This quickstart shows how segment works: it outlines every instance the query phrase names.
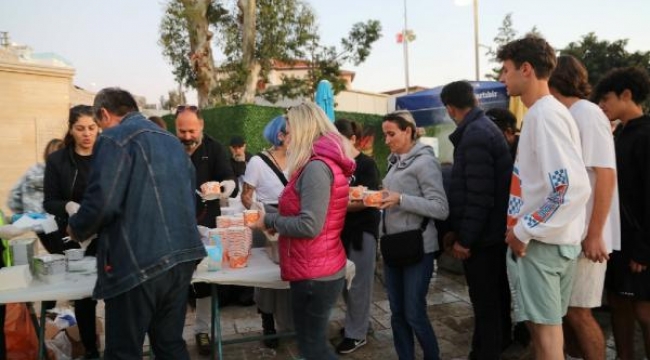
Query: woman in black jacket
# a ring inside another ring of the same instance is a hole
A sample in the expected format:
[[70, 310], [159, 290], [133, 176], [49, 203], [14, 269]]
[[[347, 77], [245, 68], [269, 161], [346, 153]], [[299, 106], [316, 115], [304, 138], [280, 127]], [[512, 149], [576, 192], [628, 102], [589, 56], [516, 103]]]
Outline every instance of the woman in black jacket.
[[[59, 228], [57, 232], [40, 237], [44, 247], [51, 253], [61, 253], [65, 250], [73, 248], [79, 248], [79, 244], [75, 242], [63, 242], [69, 216], [76, 213], [87, 186], [90, 170], [93, 149], [99, 130], [98, 125], [93, 118], [92, 106], [78, 105], [70, 109], [68, 123], [68, 131], [64, 139], [64, 148], [51, 154], [47, 159], [44, 180], [44, 200], [43, 205], [46, 212], [55, 216]], [[99, 358], [95, 325], [96, 303], [91, 297], [75, 301], [75, 314], [83, 344], [86, 351], [85, 359], [92, 359]], [[96, 243], [92, 240], [86, 249], [85, 256], [96, 256]]]
[[[348, 259], [356, 264], [356, 274], [349, 289], [344, 289], [343, 294], [347, 309], [344, 326], [342, 333], [343, 339], [337, 346], [336, 351], [340, 354], [348, 354], [366, 344], [366, 335], [369, 329], [369, 321], [372, 296], [378, 233], [380, 214], [378, 208], [366, 207], [362, 201], [355, 200], [349, 202], [343, 229], [341, 235]], [[372, 158], [359, 151], [356, 147], [357, 140], [361, 138], [362, 126], [353, 121], [338, 118], [334, 123], [340, 133], [352, 142], [355, 146], [352, 152], [356, 165], [355, 171], [350, 186], [364, 186], [369, 190], [379, 190], [380, 182], [379, 171], [375, 162]]]

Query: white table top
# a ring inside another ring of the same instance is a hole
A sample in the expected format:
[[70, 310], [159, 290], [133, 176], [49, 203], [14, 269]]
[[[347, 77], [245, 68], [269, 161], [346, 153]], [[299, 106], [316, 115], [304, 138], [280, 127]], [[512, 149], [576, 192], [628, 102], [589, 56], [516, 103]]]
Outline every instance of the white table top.
[[[234, 285], [275, 289], [289, 289], [289, 282], [281, 280], [279, 265], [273, 262], [269, 257], [264, 248], [252, 248], [250, 256], [248, 260], [248, 267], [235, 269], [227, 267], [217, 271], [208, 271], [204, 268], [198, 268], [193, 277], [192, 282], [201, 282], [214, 283], [226, 285]], [[348, 286], [355, 274], [355, 264], [348, 259], [346, 266], [346, 278]]]
[[226, 285], [235, 285], [276, 289], [289, 289], [289, 283], [281, 280], [279, 265], [272, 262], [264, 248], [253, 248], [249, 257], [247, 267], [234, 269], [225, 267], [217, 271], [208, 271], [204, 268], [199, 267], [193, 277], [192, 282], [199, 282], [216, 283]]
[[[218, 271], [211, 272], [200, 268], [194, 274], [192, 282], [204, 282], [228, 285], [236, 285], [276, 289], [289, 289], [289, 283], [281, 280], [279, 265], [272, 262], [268, 256], [264, 248], [252, 248], [248, 263], [246, 268], [233, 269], [226, 267]], [[96, 274], [67, 273], [65, 281], [52, 284], [46, 284], [35, 278], [28, 288], [0, 291], [0, 304], [8, 303], [31, 302], [53, 300], [73, 300], [91, 297], [96, 280]], [[348, 259], [346, 271], [346, 277], [349, 283], [354, 275], [356, 266]]]
[[91, 296], [96, 280], [96, 273], [66, 273], [66, 277], [64, 281], [49, 284], [41, 281], [35, 278], [28, 288], [0, 291], [0, 304], [9, 303], [32, 302], [52, 300], [74, 300], [86, 298]]

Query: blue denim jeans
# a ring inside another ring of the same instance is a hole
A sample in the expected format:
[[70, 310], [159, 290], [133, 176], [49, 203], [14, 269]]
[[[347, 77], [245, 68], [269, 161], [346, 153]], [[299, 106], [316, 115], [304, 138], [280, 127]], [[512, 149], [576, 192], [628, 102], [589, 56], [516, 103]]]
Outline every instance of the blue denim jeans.
[[426, 297], [433, 270], [434, 253], [427, 253], [419, 263], [404, 267], [396, 267], [384, 266], [385, 283], [391, 311], [391, 324], [396, 352], [400, 360], [411, 360], [415, 358], [414, 347], [414, 334], [421, 346], [425, 360], [436, 360], [440, 359], [438, 343], [434, 331], [427, 314], [426, 303]]
[[333, 307], [344, 286], [345, 279], [341, 278], [336, 280], [324, 281], [310, 280], [296, 281], [290, 282], [290, 289], [294, 324], [299, 350], [304, 360], [329, 360], [338, 358], [328, 343], [327, 333], [329, 318]]
[[151, 279], [128, 291], [111, 298], [105, 300], [105, 314], [106, 348], [104, 354], [104, 359], [111, 360], [141, 360], [143, 356], [142, 350], [145, 334], [149, 335], [151, 346], [157, 360], [190, 360], [189, 355], [182, 335], [184, 327], [187, 302], [188, 288], [195, 265], [194, 261], [179, 263], [163, 274]]

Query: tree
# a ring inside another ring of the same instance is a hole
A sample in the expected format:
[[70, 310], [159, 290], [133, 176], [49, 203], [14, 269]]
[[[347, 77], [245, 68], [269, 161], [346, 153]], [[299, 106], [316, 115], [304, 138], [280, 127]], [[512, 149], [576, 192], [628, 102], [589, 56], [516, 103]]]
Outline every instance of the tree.
[[199, 103], [199, 107], [206, 107], [214, 102], [211, 97], [211, 91], [216, 82], [211, 43], [213, 35], [209, 28], [211, 24], [218, 23], [228, 14], [224, 8], [214, 0], [171, 0], [168, 4], [160, 26], [161, 36], [159, 42], [163, 49], [163, 55], [167, 57], [174, 68], [173, 72], [178, 83], [197, 89]]
[[588, 71], [590, 83], [595, 86], [598, 82], [606, 73], [612, 69], [620, 67], [639, 66], [650, 72], [650, 51], [638, 51], [631, 53], [626, 50], [628, 39], [623, 39], [610, 42], [606, 40], [599, 40], [595, 34], [592, 32], [583, 36], [581, 40], [569, 43], [565, 48], [561, 50], [561, 54], [566, 55], [572, 55], [579, 59], [584, 64]]
[[242, 66], [245, 71], [245, 77], [243, 94], [241, 98], [241, 102], [246, 103], [252, 103], [255, 96], [259, 74], [261, 68], [255, 56], [255, 46], [256, 34], [257, 14], [256, 12], [257, 4], [256, 0], [238, 0], [238, 7], [241, 13], [242, 37]]
[[333, 46], [321, 46], [319, 37], [314, 36], [311, 43], [307, 47], [310, 56], [309, 63], [310, 67], [306, 78], [283, 78], [282, 85], [264, 92], [262, 96], [273, 103], [280, 97], [294, 98], [304, 96], [312, 96], [320, 80], [328, 80], [332, 85], [335, 95], [346, 88], [346, 82], [340, 77], [342, 64], [351, 63], [357, 66], [365, 61], [370, 54], [373, 43], [381, 37], [381, 24], [375, 20], [370, 20], [365, 23], [358, 23], [354, 24], [347, 37], [341, 39], [340, 50]]
[[[489, 62], [500, 63], [496, 57], [498, 49], [502, 46], [510, 42], [516, 38], [517, 32], [513, 27], [512, 13], [508, 13], [504, 18], [501, 25], [498, 30], [497, 34], [493, 40], [495, 44], [495, 47], [490, 47], [486, 54], [489, 58]], [[492, 68], [490, 73], [484, 74], [488, 79], [497, 80], [499, 79], [501, 67], [497, 65], [497, 67]]]
[[[312, 94], [319, 79], [329, 79], [333, 84], [336, 93], [345, 86], [340, 78], [340, 67], [348, 62], [358, 65], [365, 60], [370, 53], [372, 44], [381, 36], [381, 27], [378, 20], [355, 24], [347, 38], [341, 40], [340, 51], [334, 47], [321, 45], [315, 17], [310, 7], [302, 0], [236, 0], [236, 8], [228, 13], [215, 1], [202, 0], [211, 4], [208, 8], [208, 21], [210, 29], [218, 34], [216, 43], [225, 57], [217, 70], [212, 69], [212, 77], [208, 76], [208, 66], [196, 66], [189, 54], [197, 54], [193, 47], [188, 52], [188, 44], [192, 45], [191, 31], [206, 34], [205, 30], [188, 30], [203, 24], [190, 18], [185, 2], [195, 3], [200, 0], [171, 0], [161, 24], [161, 44], [163, 52], [174, 68], [174, 74], [185, 86], [198, 88], [199, 93], [208, 91], [211, 103], [249, 103], [254, 101], [260, 79], [266, 82], [274, 60], [290, 64], [298, 61], [309, 64], [308, 76], [304, 78], [283, 78], [281, 85], [266, 91], [262, 94], [272, 102], [281, 96], [292, 98]], [[210, 17], [210, 9], [219, 16]], [[199, 74], [198, 69], [205, 70], [202, 78]], [[198, 81], [205, 78], [202, 84]]]
[[219, 44], [226, 58], [220, 67], [219, 81], [214, 91], [223, 102], [252, 103], [256, 94], [259, 78], [265, 79], [275, 60], [290, 64], [297, 60], [303, 59], [307, 56], [306, 48], [313, 39], [317, 38], [314, 14], [309, 6], [301, 0], [238, 0], [237, 16], [231, 16], [220, 31]]
[[[517, 34], [518, 32], [513, 27], [512, 13], [508, 13], [504, 18], [501, 25], [498, 30], [498, 32], [494, 39], [493, 39], [495, 46], [489, 48], [485, 55], [489, 57], [490, 62], [499, 64], [499, 66], [492, 68], [490, 73], [484, 74], [487, 79], [498, 80], [499, 78], [501, 69], [500, 62], [496, 57], [499, 48], [516, 39]], [[531, 30], [525, 34], [526, 36], [531, 35], [540, 37], [544, 37], [535, 25]]]
[[161, 109], [173, 109], [180, 105], [186, 104], [187, 103], [185, 95], [181, 90], [169, 90], [167, 99], [163, 96], [160, 97], [160, 103]]

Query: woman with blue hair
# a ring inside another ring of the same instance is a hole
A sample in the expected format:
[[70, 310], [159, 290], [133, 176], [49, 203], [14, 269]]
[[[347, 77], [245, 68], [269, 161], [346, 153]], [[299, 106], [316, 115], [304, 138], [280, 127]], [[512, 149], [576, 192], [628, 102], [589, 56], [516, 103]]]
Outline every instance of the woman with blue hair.
[[[255, 200], [264, 205], [266, 211], [277, 211], [278, 198], [287, 183], [286, 160], [287, 148], [285, 140], [288, 134], [286, 130], [286, 120], [284, 116], [278, 116], [270, 121], [264, 129], [263, 136], [273, 146], [264, 150], [252, 157], [247, 165], [243, 180], [243, 185], [241, 199], [244, 206], [250, 209]], [[291, 331], [293, 327], [289, 290], [278, 290], [255, 288], [255, 300], [262, 318], [263, 331], [264, 335], [272, 335], [276, 333], [275, 324], [276, 322], [280, 331]], [[264, 340], [266, 347], [274, 348], [278, 346], [278, 339]]]

